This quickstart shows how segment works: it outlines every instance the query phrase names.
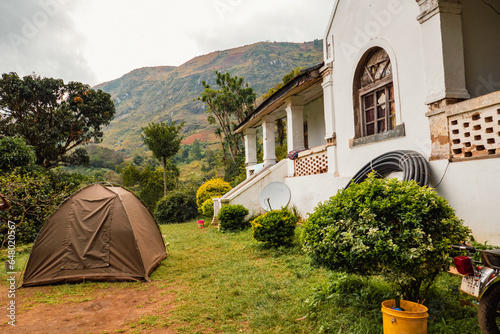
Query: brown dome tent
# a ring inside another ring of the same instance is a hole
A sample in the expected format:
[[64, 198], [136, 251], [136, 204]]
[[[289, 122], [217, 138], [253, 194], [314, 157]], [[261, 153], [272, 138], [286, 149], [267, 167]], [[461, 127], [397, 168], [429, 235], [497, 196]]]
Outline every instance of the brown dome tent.
[[149, 275], [166, 256], [165, 248], [159, 227], [147, 207], [132, 193], [120, 187], [94, 184], [79, 191], [64, 201], [43, 226], [35, 242], [25, 270], [22, 286], [30, 286], [72, 282], [93, 281], [128, 281], [149, 280]]

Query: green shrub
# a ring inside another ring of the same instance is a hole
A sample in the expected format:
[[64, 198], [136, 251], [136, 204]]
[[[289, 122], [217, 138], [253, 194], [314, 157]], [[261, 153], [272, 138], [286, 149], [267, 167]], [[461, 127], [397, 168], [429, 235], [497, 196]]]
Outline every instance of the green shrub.
[[5, 247], [7, 238], [8, 226], [7, 221], [15, 222], [16, 227], [16, 243], [20, 244], [33, 242], [47, 218], [58, 206], [61, 202], [88, 181], [88, 179], [77, 174], [65, 173], [55, 170], [48, 171], [39, 166], [33, 165], [27, 167], [17, 168], [9, 172], [0, 175], [0, 190], [10, 203], [11, 209], [4, 211], [0, 211], [0, 247]]
[[226, 205], [221, 208], [217, 216], [219, 223], [219, 227], [220, 231], [235, 231], [242, 230], [249, 226], [248, 222], [244, 220], [245, 216], [250, 212], [242, 205]]
[[303, 225], [302, 241], [304, 250], [310, 255], [315, 263], [330, 269], [362, 274], [381, 274], [396, 285], [405, 299], [416, 301], [424, 300], [426, 291], [440, 271], [448, 269], [451, 263], [450, 252], [450, 244], [469, 240], [471, 233], [456, 216], [449, 204], [432, 189], [418, 186], [415, 182], [405, 182], [394, 179], [377, 179], [372, 173], [366, 181], [338, 192], [336, 196], [318, 206]]
[[155, 217], [158, 223], [163, 224], [181, 223], [187, 221], [196, 217], [198, 213], [195, 198], [194, 191], [188, 190], [177, 190], [171, 192], [157, 203], [155, 213]]
[[202, 206], [207, 199], [218, 198], [222, 196], [226, 193], [232, 189], [229, 183], [225, 181], [221, 178], [215, 178], [206, 182], [201, 186], [199, 188], [196, 194], [196, 201], [198, 208], [199, 212], [202, 213]]
[[270, 211], [261, 216], [258, 217], [251, 222], [253, 235], [254, 239], [274, 247], [290, 245], [293, 241], [295, 230], [298, 220], [297, 216], [296, 216], [286, 208], [281, 208], [283, 209]]
[[[127, 163], [124, 168], [118, 168], [122, 181], [122, 185], [134, 192], [151, 211], [155, 209], [158, 202], [164, 196], [164, 191], [163, 168], [155, 168], [148, 164], [144, 169]], [[169, 177], [167, 184], [167, 190], [176, 190], [176, 183]]]
[[207, 199], [203, 204], [201, 209], [203, 216], [212, 218], [214, 215], [214, 204], [213, 199]]
[[17, 167], [27, 166], [33, 164], [35, 160], [35, 153], [33, 147], [27, 144], [23, 138], [15, 137], [5, 137], [0, 139], [0, 171], [8, 171]]

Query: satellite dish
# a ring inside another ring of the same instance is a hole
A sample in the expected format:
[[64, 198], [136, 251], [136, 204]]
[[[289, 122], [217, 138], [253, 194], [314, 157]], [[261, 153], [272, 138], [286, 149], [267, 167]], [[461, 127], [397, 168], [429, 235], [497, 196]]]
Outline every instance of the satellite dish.
[[259, 202], [262, 208], [267, 211], [275, 210], [288, 205], [289, 201], [290, 203], [291, 193], [289, 187], [285, 184], [281, 182], [272, 182], [265, 187], [261, 193]]

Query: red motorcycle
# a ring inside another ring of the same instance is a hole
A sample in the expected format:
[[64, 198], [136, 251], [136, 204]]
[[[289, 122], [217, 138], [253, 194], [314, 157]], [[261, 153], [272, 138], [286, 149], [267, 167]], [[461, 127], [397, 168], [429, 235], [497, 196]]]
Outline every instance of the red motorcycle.
[[[468, 245], [452, 245], [451, 247], [457, 249], [462, 250], [467, 252], [467, 256], [462, 256], [454, 257], [454, 261], [458, 272], [463, 276], [460, 289], [466, 293], [475, 297], [479, 300], [478, 317], [479, 324], [483, 334], [500, 334], [500, 249], [492, 250], [480, 250]], [[476, 261], [472, 259], [472, 254], [479, 252], [481, 261]]]

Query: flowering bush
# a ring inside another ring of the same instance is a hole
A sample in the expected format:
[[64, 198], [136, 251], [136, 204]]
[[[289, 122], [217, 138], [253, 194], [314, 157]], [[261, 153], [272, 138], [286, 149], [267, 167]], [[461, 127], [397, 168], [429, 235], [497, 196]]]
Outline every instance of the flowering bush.
[[214, 178], [204, 183], [198, 190], [196, 194], [196, 201], [198, 208], [199, 213], [203, 213], [202, 208], [203, 205], [206, 200], [220, 197], [232, 189], [229, 183], [225, 181], [221, 178]]
[[201, 209], [203, 216], [211, 218], [214, 216], [214, 204], [213, 199], [207, 199], [203, 204]]

